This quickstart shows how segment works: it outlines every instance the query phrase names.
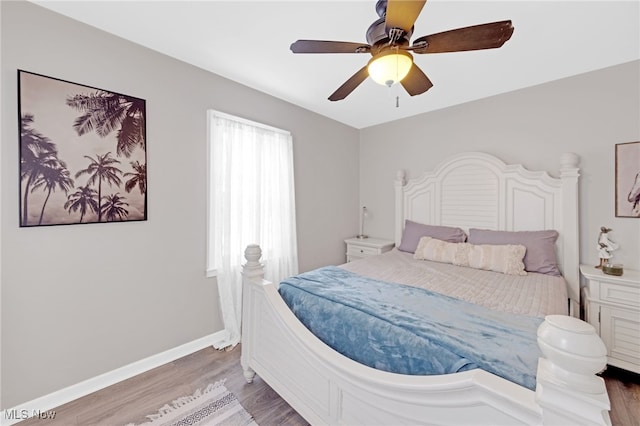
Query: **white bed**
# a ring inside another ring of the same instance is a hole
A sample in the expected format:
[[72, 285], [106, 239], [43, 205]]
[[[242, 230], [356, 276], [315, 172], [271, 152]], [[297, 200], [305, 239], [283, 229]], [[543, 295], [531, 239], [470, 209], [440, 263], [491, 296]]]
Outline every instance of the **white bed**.
[[[257, 373], [296, 410], [312, 424], [609, 424], [609, 403], [603, 380], [595, 375], [606, 363], [604, 346], [591, 326], [570, 316], [554, 315], [548, 317], [538, 330], [538, 344], [545, 357], [539, 359], [536, 390], [530, 390], [480, 369], [438, 376], [409, 376], [376, 370], [346, 358], [317, 339], [294, 315], [279, 295], [277, 286], [264, 280], [259, 246], [249, 246], [245, 253], [241, 363], [248, 381]], [[577, 155], [563, 154], [559, 178], [553, 178], [545, 172], [531, 172], [518, 165], [507, 165], [495, 157], [481, 153], [464, 153], [446, 160], [435, 169], [407, 182], [403, 173], [399, 173], [396, 182], [396, 244], [400, 245], [405, 219], [436, 225], [514, 231], [554, 229], [560, 233], [557, 242], [558, 264], [566, 282], [566, 311], [576, 316], [579, 310], [577, 182], [578, 178]], [[344, 266], [357, 272], [366, 261]], [[562, 304], [553, 310], [564, 310]], [[390, 255], [404, 256], [396, 251]]]

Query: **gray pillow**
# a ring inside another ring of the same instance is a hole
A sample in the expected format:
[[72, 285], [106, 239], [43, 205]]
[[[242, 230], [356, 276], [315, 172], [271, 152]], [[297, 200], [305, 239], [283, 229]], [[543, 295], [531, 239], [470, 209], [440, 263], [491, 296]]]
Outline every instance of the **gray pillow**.
[[405, 220], [405, 225], [401, 242], [398, 250], [406, 252], [415, 253], [417, 247], [419, 242], [422, 237], [429, 237], [449, 242], [455, 243], [464, 242], [467, 236], [461, 228], [442, 226], [427, 225], [411, 221], [412, 220]]
[[525, 270], [529, 272], [534, 272], [557, 276], [561, 275], [557, 265], [557, 257], [555, 244], [559, 234], [554, 230], [530, 231], [517, 231], [517, 232], [476, 229], [469, 229], [469, 235], [468, 242], [472, 244], [490, 244], [494, 245], [513, 244], [520, 244], [526, 246], [526, 251], [524, 259]]

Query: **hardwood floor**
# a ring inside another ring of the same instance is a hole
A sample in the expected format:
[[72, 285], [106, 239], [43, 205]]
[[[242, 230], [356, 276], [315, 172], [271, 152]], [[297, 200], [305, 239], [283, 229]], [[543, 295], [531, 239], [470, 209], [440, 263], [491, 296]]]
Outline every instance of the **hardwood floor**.
[[[145, 422], [147, 414], [155, 413], [163, 405], [183, 396], [192, 394], [195, 390], [222, 379], [226, 379], [225, 386], [234, 393], [246, 410], [251, 413], [260, 426], [283, 425], [309, 425], [306, 421], [299, 415], [266, 384], [257, 376], [252, 384], [246, 384], [239, 364], [240, 348], [225, 352], [217, 351], [212, 348], [207, 348], [54, 409], [56, 415], [54, 419], [30, 419], [17, 424], [21, 426], [79, 426], [98, 425], [113, 426]], [[611, 419], [614, 426], [640, 426], [640, 376], [610, 367], [603, 373], [611, 401]]]
[[157, 412], [160, 407], [180, 397], [193, 394], [193, 392], [219, 380], [226, 379], [225, 386], [235, 395], [246, 410], [253, 415], [259, 426], [278, 425], [309, 425], [306, 421], [298, 414], [265, 383], [257, 375], [252, 384], [246, 384], [240, 365], [240, 347], [228, 352], [207, 348], [124, 381], [54, 409], [56, 414], [54, 419], [39, 420], [34, 418], [18, 423], [19, 426], [87, 426], [91, 425], [110, 426], [122, 426], [131, 423], [139, 424], [149, 420], [144, 416]]
[[636, 426], [640, 426], [640, 375], [613, 367], [608, 367], [602, 375], [604, 377], [611, 404], [611, 410], [610, 415], [613, 425]]

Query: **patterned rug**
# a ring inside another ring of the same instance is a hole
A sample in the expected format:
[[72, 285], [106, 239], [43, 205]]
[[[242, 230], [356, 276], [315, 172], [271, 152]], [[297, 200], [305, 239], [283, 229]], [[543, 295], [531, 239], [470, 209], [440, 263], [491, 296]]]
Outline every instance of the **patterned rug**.
[[[162, 407], [157, 413], [145, 416], [151, 420], [137, 426], [212, 426], [216, 425], [225, 426], [258, 426], [251, 415], [245, 410], [234, 395], [224, 385], [224, 379], [214, 384], [210, 384], [203, 390], [198, 389], [193, 395], [182, 397]], [[130, 424], [126, 426], [136, 426]]]

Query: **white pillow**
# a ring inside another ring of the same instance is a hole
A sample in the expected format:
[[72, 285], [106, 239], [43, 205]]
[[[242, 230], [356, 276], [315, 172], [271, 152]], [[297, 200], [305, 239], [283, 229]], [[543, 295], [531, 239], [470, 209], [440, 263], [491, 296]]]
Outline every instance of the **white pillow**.
[[449, 263], [459, 265], [463, 263], [467, 263], [465, 259], [469, 256], [462, 249], [462, 243], [452, 243], [430, 237], [421, 237], [413, 257], [419, 260], [430, 260], [445, 263]]
[[477, 245], [466, 243], [451, 243], [429, 237], [422, 237], [414, 254], [414, 259], [423, 260], [429, 260], [473, 268], [493, 271], [511, 275], [527, 275], [524, 266], [523, 260], [526, 253], [526, 247], [522, 245]]

